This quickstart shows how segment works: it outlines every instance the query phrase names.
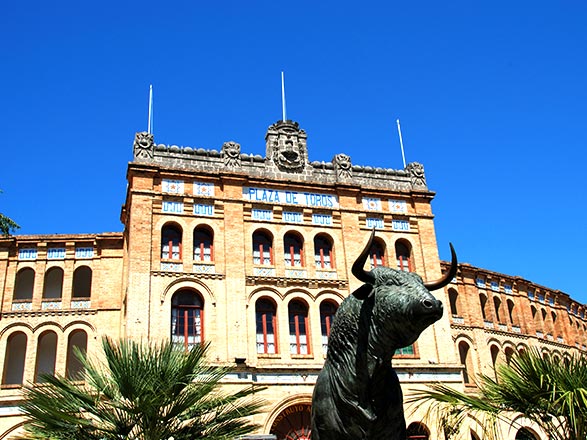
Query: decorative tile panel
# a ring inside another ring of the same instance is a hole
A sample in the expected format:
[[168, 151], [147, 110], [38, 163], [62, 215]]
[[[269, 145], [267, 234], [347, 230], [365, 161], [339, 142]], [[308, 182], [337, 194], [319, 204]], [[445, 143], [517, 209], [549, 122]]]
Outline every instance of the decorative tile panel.
[[66, 252], [65, 248], [48, 248], [47, 251], [47, 259], [65, 259], [65, 256]]
[[493, 322], [489, 321], [484, 321], [484, 327], [489, 329], [493, 329], [494, 327], [494, 326]]
[[60, 301], [43, 301], [41, 305], [41, 309], [44, 310], [58, 310], [62, 308], [62, 302]]
[[275, 276], [276, 273], [275, 268], [258, 267], [254, 267], [253, 270], [253, 275], [258, 276]]
[[369, 217], [367, 218], [366, 219], [366, 224], [367, 228], [372, 229], [372, 228], [379, 229], [384, 229], [384, 220], [380, 218], [373, 218]]
[[312, 224], [317, 225], [326, 226], [330, 226], [333, 224], [332, 221], [332, 215], [324, 214], [312, 214]]
[[183, 202], [173, 201], [163, 201], [162, 206], [162, 212], [169, 213], [176, 213], [180, 214], [184, 212], [184, 207]]
[[161, 263], [161, 271], [176, 272], [183, 272], [183, 263], [162, 262]]
[[300, 278], [307, 278], [307, 271], [303, 269], [286, 269], [285, 272], [285, 276], [289, 277]]
[[195, 181], [194, 184], [194, 195], [202, 196], [206, 196], [213, 197], [215, 194], [215, 189], [214, 184], [206, 182], [199, 182]]
[[71, 308], [74, 309], [87, 309], [91, 308], [91, 301], [89, 300], [72, 300], [71, 303]]
[[282, 214], [282, 218], [284, 222], [289, 223], [303, 223], [303, 214], [300, 212], [292, 212], [284, 211]]
[[35, 248], [22, 248], [24, 249], [19, 249], [18, 258], [20, 260], [35, 260], [37, 257], [37, 249]]
[[14, 311], [31, 311], [32, 309], [32, 302], [13, 302], [11, 310]]
[[397, 231], [408, 231], [410, 230], [410, 226], [408, 221], [406, 220], [392, 220], [392, 230]]
[[162, 179], [162, 192], [166, 193], [182, 195], [184, 194], [184, 181], [179, 180]]
[[399, 214], [407, 213], [407, 205], [406, 201], [400, 200], [395, 200], [389, 199], [388, 201], [389, 205], [389, 209], [391, 213], [401, 213]]
[[215, 269], [215, 265], [209, 264], [193, 264], [193, 273], [205, 273], [214, 274], [216, 273]]
[[337, 272], [335, 271], [325, 271], [317, 270], [316, 273], [317, 278], [322, 279], [337, 279]]
[[453, 323], [456, 324], [464, 324], [464, 319], [463, 317], [453, 316], [452, 319]]
[[204, 216], [213, 216], [214, 214], [214, 205], [210, 204], [194, 204], [194, 211], [193, 211], [195, 215]]
[[253, 220], [265, 221], [269, 221], [273, 220], [273, 211], [271, 210], [257, 209], [252, 209], [251, 213], [252, 215], [251, 216]]
[[94, 254], [94, 250], [93, 247], [77, 247], [75, 250], [75, 257], [78, 259], [82, 259], [93, 258]]
[[362, 200], [363, 204], [363, 208], [366, 210], [377, 211], [381, 211], [382, 209], [381, 199], [377, 198], [363, 198]]

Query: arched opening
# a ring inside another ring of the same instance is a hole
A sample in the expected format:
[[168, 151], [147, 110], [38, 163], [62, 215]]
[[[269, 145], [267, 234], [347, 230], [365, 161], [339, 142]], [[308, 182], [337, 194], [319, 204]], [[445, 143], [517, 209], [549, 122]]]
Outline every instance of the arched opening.
[[519, 429], [516, 434], [515, 440], [539, 440], [540, 438], [537, 434], [530, 430], [530, 429], [524, 427], [520, 429]]
[[327, 300], [320, 303], [320, 318], [321, 328], [322, 346], [322, 350], [323, 354], [326, 354], [328, 345], [328, 339], [333, 320], [338, 307], [338, 305], [332, 301]]
[[21, 386], [23, 382], [26, 355], [27, 341], [27, 336], [22, 332], [15, 332], [10, 335], [7, 340], [3, 372], [2, 383], [3, 385], [14, 386]]
[[194, 230], [193, 237], [194, 255], [193, 257], [195, 262], [210, 262], [214, 261], [213, 232], [208, 226], [199, 226]]
[[508, 347], [505, 348], [504, 352], [506, 359], [506, 363], [509, 365], [513, 356], [515, 352], [513, 348], [508, 346]]
[[417, 422], [412, 422], [407, 428], [407, 440], [428, 440], [430, 435], [430, 431], [425, 424]]
[[507, 302], [508, 313], [510, 322], [513, 325], [515, 325], [516, 321], [514, 319], [514, 313], [515, 303], [510, 299], [508, 299]]
[[174, 343], [185, 345], [186, 350], [195, 345], [203, 342], [204, 329], [203, 326], [203, 309], [204, 303], [200, 295], [195, 291], [188, 289], [181, 289], [173, 295], [171, 302], [171, 338]]
[[395, 243], [395, 250], [397, 266], [398, 270], [406, 271], [410, 272], [413, 271], [413, 267], [411, 255], [411, 247], [408, 241], [402, 240], [397, 240]]
[[75, 298], [91, 298], [92, 282], [92, 271], [90, 267], [86, 266], [79, 266], [74, 272], [73, 276], [72, 297]]
[[78, 380], [82, 380], [84, 371], [83, 363], [79, 357], [85, 358], [87, 350], [87, 333], [83, 330], [74, 330], [69, 336], [67, 349], [66, 372], [66, 377], [69, 379]]
[[257, 353], [264, 354], [274, 354], [278, 352], [277, 337], [276, 338], [277, 329], [276, 312], [277, 308], [273, 300], [266, 298], [261, 298], [255, 303], [256, 323], [256, 339]]
[[171, 261], [182, 261], [182, 230], [179, 225], [171, 223], [163, 226], [161, 238], [161, 259]]
[[449, 296], [449, 298], [450, 308], [452, 316], [459, 316], [458, 313], [458, 293], [455, 289], [451, 288], [448, 290]]
[[270, 433], [276, 436], [277, 440], [310, 440], [311, 424], [311, 405], [308, 403], [297, 403], [286, 408], [276, 417], [270, 429]]
[[488, 320], [487, 307], [487, 298], [484, 294], [480, 294], [479, 296], [481, 309], [483, 320], [486, 321]]
[[52, 331], [46, 331], [38, 337], [35, 372], [34, 382], [37, 383], [44, 382], [43, 375], [54, 375], [55, 371], [57, 344], [57, 334]]
[[273, 265], [273, 241], [271, 236], [267, 232], [263, 231], [255, 231], [253, 235], [253, 263], [256, 265]]
[[472, 361], [470, 353], [470, 349], [469, 345], [465, 342], [461, 341], [458, 346], [459, 350], [460, 361], [463, 367], [463, 379], [465, 384], [472, 384], [472, 376], [473, 372]]
[[385, 245], [383, 241], [376, 237], [371, 245], [369, 253], [370, 257], [371, 267], [384, 266], [386, 265], [385, 254]]
[[494, 371], [496, 367], [499, 354], [499, 347], [496, 345], [491, 345], [490, 349], [492, 364]]
[[284, 263], [286, 267], [300, 267], [305, 266], [304, 255], [304, 250], [303, 248], [304, 244], [303, 239], [300, 235], [296, 233], [289, 232], [285, 234], [284, 241]]
[[308, 318], [308, 308], [306, 304], [300, 300], [291, 300], [288, 306], [289, 326], [290, 349], [290, 353], [296, 355], [303, 355], [310, 354], [310, 348], [308, 331], [309, 327]]
[[31, 301], [33, 296], [34, 283], [35, 275], [35, 271], [31, 268], [23, 268], [17, 272], [14, 292], [13, 297], [14, 300], [27, 301]]
[[502, 323], [501, 304], [501, 300], [497, 297], [493, 297], [494, 306], [496, 319], [497, 319], [498, 323]]
[[43, 299], [61, 299], [62, 296], [63, 278], [64, 271], [59, 267], [51, 268], [45, 273], [43, 291]]
[[314, 239], [314, 247], [315, 267], [318, 269], [335, 269], [334, 261], [332, 240], [328, 236], [324, 234], [319, 234]]

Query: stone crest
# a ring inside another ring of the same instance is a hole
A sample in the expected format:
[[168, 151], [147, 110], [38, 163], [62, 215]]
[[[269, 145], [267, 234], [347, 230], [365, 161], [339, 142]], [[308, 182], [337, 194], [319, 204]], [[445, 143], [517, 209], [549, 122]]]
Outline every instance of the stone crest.
[[281, 171], [298, 173], [303, 171], [307, 164], [307, 149], [306, 142], [307, 136], [304, 130], [299, 128], [299, 123], [289, 121], [279, 121], [269, 127], [266, 136], [266, 159], [270, 161]]
[[142, 159], [153, 159], [154, 143], [154, 139], [153, 134], [146, 132], [136, 132], [133, 147], [133, 153], [135, 158]]
[[225, 167], [241, 167], [241, 160], [240, 153], [241, 145], [233, 141], [229, 141], [224, 143], [222, 147], [222, 155], [224, 162]]
[[332, 161], [333, 163], [338, 177], [344, 178], [348, 178], [352, 177], [352, 165], [350, 156], [345, 154], [341, 153], [336, 155], [335, 155]]
[[405, 167], [409, 174], [412, 186], [417, 187], [426, 188], [427, 186], [424, 172], [424, 168], [422, 164], [417, 162], [412, 162]]

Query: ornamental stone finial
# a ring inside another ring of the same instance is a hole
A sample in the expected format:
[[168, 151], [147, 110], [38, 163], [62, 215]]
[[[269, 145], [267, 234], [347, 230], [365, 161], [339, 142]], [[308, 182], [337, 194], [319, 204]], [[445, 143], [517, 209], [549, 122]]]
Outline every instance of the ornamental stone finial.
[[352, 165], [350, 156], [345, 154], [341, 153], [334, 156], [332, 160], [334, 166], [336, 170], [337, 177], [342, 178], [352, 178]]
[[240, 153], [241, 145], [233, 141], [228, 141], [223, 144], [221, 154], [223, 158], [225, 167], [241, 167], [241, 158]]
[[154, 150], [154, 138], [152, 133], [144, 132], [136, 132], [133, 147], [133, 153], [135, 158], [140, 159], [152, 159]]
[[266, 160], [275, 165], [280, 171], [298, 173], [303, 172], [308, 162], [307, 146], [306, 145], [307, 136], [305, 131], [299, 128], [299, 123], [288, 120], [286, 121], [279, 121], [269, 127], [265, 137], [266, 143]]
[[424, 168], [422, 164], [417, 162], [411, 162], [406, 167], [406, 171], [408, 171], [410, 177], [411, 183], [413, 187], [421, 188], [425, 188], [427, 187], [425, 175]]

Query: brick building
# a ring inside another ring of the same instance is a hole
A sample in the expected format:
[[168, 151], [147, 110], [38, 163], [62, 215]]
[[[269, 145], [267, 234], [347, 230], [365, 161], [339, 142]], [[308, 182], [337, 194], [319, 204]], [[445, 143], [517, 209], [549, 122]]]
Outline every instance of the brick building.
[[[22, 383], [35, 383], [40, 373], [73, 374], [80, 368], [72, 354], [76, 346], [92, 356], [98, 355], [101, 335], [154, 340], [170, 338], [187, 346], [211, 340], [210, 362], [234, 365], [235, 369], [224, 381], [227, 387], [256, 383], [269, 387], [261, 393], [268, 403], [266, 412], [256, 417], [263, 434], [275, 434], [278, 439], [307, 438], [312, 387], [324, 360], [330, 323], [339, 303], [360, 284], [349, 272], [373, 227], [378, 232], [370, 253], [371, 263], [417, 272], [425, 279], [438, 279], [445, 264], [439, 261], [431, 204], [434, 194], [428, 189], [422, 165], [412, 162], [403, 171], [353, 165], [348, 155], [336, 154], [330, 162], [310, 162], [305, 133], [295, 122], [281, 121], [270, 126], [266, 134], [266, 157], [241, 153], [239, 144], [227, 141], [219, 151], [155, 144], [152, 134], [137, 133], [133, 147], [134, 159], [128, 166], [126, 199], [121, 214], [124, 232], [86, 235], [17, 236], [0, 239], [0, 351], [3, 355], [0, 397], [0, 440], [18, 433], [22, 422], [17, 409]], [[393, 360], [405, 393], [431, 382], [442, 381], [461, 389], [471, 389], [471, 377], [510, 357], [513, 350], [536, 345], [561, 358], [573, 350], [586, 351], [584, 307], [561, 292], [553, 291], [521, 279], [461, 264], [455, 282], [434, 294], [448, 306], [446, 316], [423, 333], [417, 343], [398, 352]], [[432, 439], [440, 438], [423, 418], [427, 408], [411, 408], [405, 413], [412, 433]], [[477, 435], [472, 423], [471, 436]]]

